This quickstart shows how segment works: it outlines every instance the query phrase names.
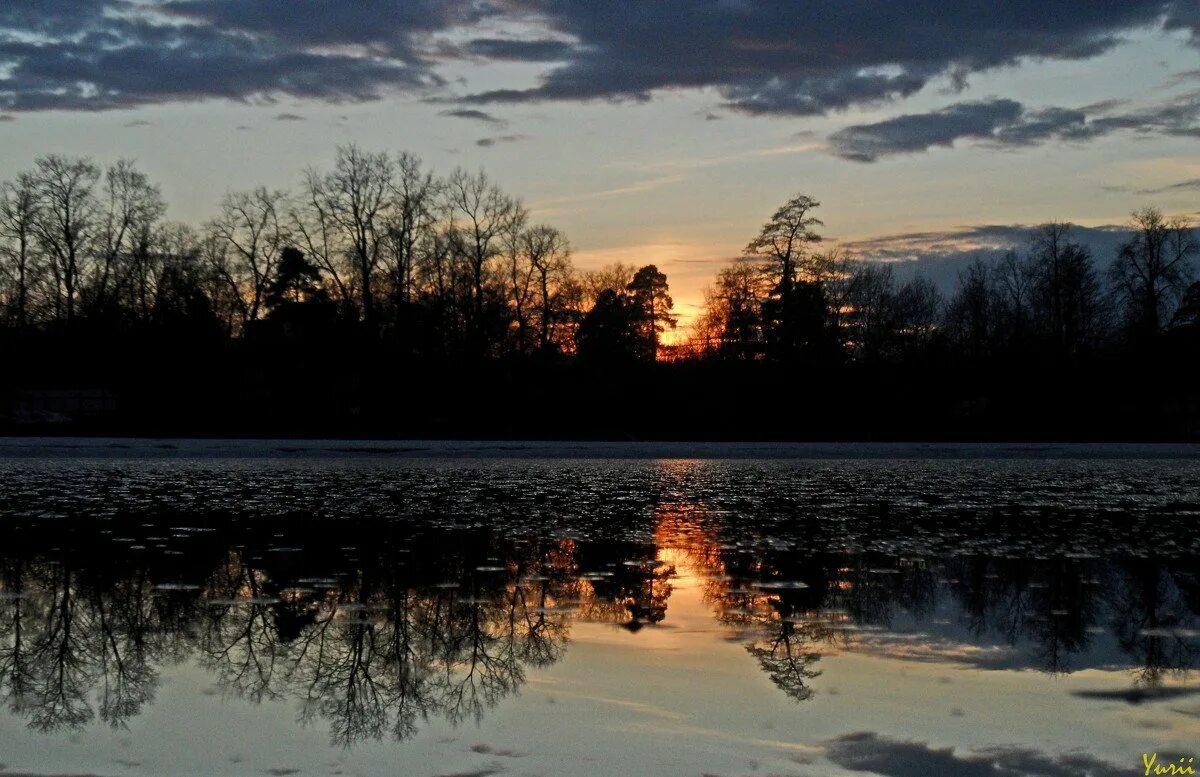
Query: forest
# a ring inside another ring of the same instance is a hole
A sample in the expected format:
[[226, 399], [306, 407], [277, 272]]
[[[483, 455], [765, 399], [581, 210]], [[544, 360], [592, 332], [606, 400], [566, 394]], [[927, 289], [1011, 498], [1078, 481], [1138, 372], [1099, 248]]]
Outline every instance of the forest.
[[261, 188], [225, 194], [211, 219], [198, 227], [169, 221], [160, 188], [127, 159], [104, 167], [89, 159], [48, 154], [0, 188], [0, 432], [29, 434], [667, 439], [900, 439], [1003, 440], [1192, 439], [1200, 434], [1200, 286], [1194, 273], [1200, 245], [1191, 223], [1147, 206], [1131, 213], [1127, 238], [1114, 256], [1098, 256], [1075, 240], [1070, 223], [1044, 223], [1027, 247], [965, 266], [948, 294], [920, 275], [900, 281], [892, 265], [849, 254], [822, 237], [818, 200], [801, 193], [784, 203], [710, 284], [701, 314], [685, 328], [675, 314], [667, 276], [655, 265], [576, 269], [568, 237], [554, 226], [534, 222], [524, 205], [481, 171], [437, 175], [413, 155], [369, 151], [340, 146], [329, 169], [307, 168], [292, 192]]

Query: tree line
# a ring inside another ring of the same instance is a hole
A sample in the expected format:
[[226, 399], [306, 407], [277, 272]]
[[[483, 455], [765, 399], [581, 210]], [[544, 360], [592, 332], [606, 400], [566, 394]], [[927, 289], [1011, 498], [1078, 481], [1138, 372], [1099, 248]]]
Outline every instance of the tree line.
[[[1128, 240], [1114, 257], [1096, 256], [1060, 221], [1042, 225], [1027, 249], [966, 266], [949, 296], [924, 277], [899, 281], [892, 265], [862, 260], [822, 241], [818, 200], [799, 194], [782, 205], [706, 291], [702, 314], [666, 343], [678, 324], [667, 276], [655, 265], [577, 269], [567, 235], [552, 225], [535, 223], [525, 206], [481, 171], [437, 175], [411, 154], [371, 152], [352, 145], [338, 148], [330, 168], [307, 168], [293, 192], [258, 188], [225, 194], [208, 221], [196, 227], [169, 221], [161, 189], [128, 159], [103, 167], [89, 159], [48, 155], [0, 187], [0, 359], [10, 367], [0, 386], [10, 408], [6, 427], [22, 426], [30, 390], [101, 387], [118, 395], [122, 421], [110, 421], [106, 431], [144, 431], [166, 418], [168, 429], [197, 434], [180, 419], [230, 434], [377, 434], [731, 437], [996, 435], [1021, 416], [1027, 437], [1084, 383], [1141, 368], [1190, 375], [1200, 348], [1200, 285], [1193, 281], [1200, 245], [1190, 224], [1149, 207], [1133, 213]], [[1200, 405], [1191, 393], [1156, 399], [1144, 434], [1162, 437], [1200, 433]], [[901, 399], [880, 402], [863, 391], [871, 383], [902, 384], [923, 423], [902, 431], [888, 414]], [[732, 399], [741, 391], [780, 395], [772, 422], [750, 421]], [[849, 411], [855, 420], [840, 425], [796, 413], [805, 402]], [[1023, 376], [1059, 388], [1035, 396], [1009, 385]], [[1133, 407], [1128, 408], [1118, 437], [1134, 433]]]
[[444, 177], [435, 176], [413, 155], [368, 152], [354, 145], [338, 148], [331, 169], [307, 169], [296, 192], [259, 188], [225, 194], [213, 217], [198, 228], [168, 221], [161, 190], [128, 159], [103, 168], [89, 159], [50, 155], [37, 159], [31, 170], [0, 186], [0, 320], [7, 329], [65, 331], [84, 323], [117, 332], [151, 328], [199, 332], [227, 338], [340, 336], [383, 340], [402, 353], [479, 359], [512, 355], [607, 354], [619, 347], [638, 357], [655, 358], [657, 335], [672, 320], [665, 276], [654, 267], [615, 266], [583, 273], [573, 268], [569, 240], [557, 227], [532, 222], [528, 210], [487, 176], [458, 169]]
[[816, 199], [800, 194], [781, 207], [746, 249], [746, 255], [721, 271], [710, 289], [692, 342], [703, 358], [886, 362], [901, 362], [937, 351], [969, 360], [1049, 358], [1075, 360], [1110, 349], [1147, 347], [1174, 330], [1193, 330], [1200, 322], [1200, 283], [1194, 282], [1194, 262], [1200, 251], [1194, 227], [1183, 217], [1169, 218], [1153, 207], [1133, 212], [1129, 238], [1108, 265], [1072, 237], [1071, 224], [1053, 221], [1038, 227], [1026, 251], [1011, 250], [994, 262], [977, 259], [960, 272], [954, 292], [947, 298], [930, 279], [920, 276], [899, 283], [891, 264], [859, 261], [838, 248], [821, 251]]

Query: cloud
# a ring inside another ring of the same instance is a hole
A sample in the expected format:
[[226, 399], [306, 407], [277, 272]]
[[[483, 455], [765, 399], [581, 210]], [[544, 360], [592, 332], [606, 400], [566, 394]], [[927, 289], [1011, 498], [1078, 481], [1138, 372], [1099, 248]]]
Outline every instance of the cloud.
[[903, 115], [874, 123], [848, 126], [829, 136], [829, 151], [840, 158], [862, 162], [874, 162], [883, 157], [923, 152], [939, 146], [950, 147], [960, 140], [977, 140], [996, 147], [1018, 147], [1035, 145], [1053, 140], [1086, 140], [1121, 131], [1138, 133], [1200, 137], [1200, 92], [1193, 92], [1151, 105], [1131, 109], [1120, 103], [1102, 103], [1077, 109], [1054, 107], [1028, 109], [1016, 100], [1004, 99], [957, 103], [926, 113]]
[[478, 121], [497, 126], [507, 126], [507, 122], [484, 111], [476, 109], [464, 109], [443, 110], [440, 115]]
[[278, 121], [294, 122], [305, 121], [305, 117], [301, 115], [293, 113], [280, 113], [274, 118]]
[[332, 102], [369, 100], [395, 89], [418, 91], [441, 83], [419, 51], [419, 36], [461, 19], [454, 3], [415, 2], [402, 4], [373, 0], [350, 4], [314, 3], [299, 14], [292, 3], [281, 0], [194, 0], [168, 3], [157, 0], [47, 0], [0, 12], [0, 108], [12, 111], [117, 109], [152, 104], [221, 98], [239, 101], [270, 101], [281, 95]]
[[1148, 195], [1158, 194], [1182, 191], [1200, 190], [1200, 178], [1195, 178], [1174, 183], [1163, 186], [1150, 188], [1144, 188], [1135, 190], [1137, 194]]
[[125, 128], [149, 127], [156, 126], [153, 122], [146, 120], [134, 120], [121, 125]]
[[[843, 0], [837, 3], [782, 3], [765, 0], [662, 0], [633, 7], [590, 0], [524, 0], [510, 3], [537, 21], [551, 38], [575, 42], [554, 52], [564, 60], [544, 72], [538, 84], [528, 89], [502, 88], [466, 95], [463, 101], [474, 104], [574, 100], [647, 100], [660, 91], [707, 88], [717, 91], [727, 108], [752, 114], [813, 115], [857, 105], [883, 102], [912, 94], [939, 77], [961, 88], [971, 74], [1031, 59], [1083, 60], [1115, 47], [1131, 30], [1158, 27], [1184, 31], [1195, 39], [1197, 27], [1193, 0], [1130, 0], [1120, 3], [1096, 3], [1089, 0], [1050, 0], [1042, 4], [948, 3], [936, 0], [883, 4], [869, 0]], [[529, 62], [545, 61], [545, 53], [539, 50], [524, 57]], [[505, 49], [503, 59], [516, 59], [519, 52]]]
[[15, 116], [4, 114], [0, 114], [0, 123], [11, 122], [15, 120]]
[[944, 777], [1080, 777], [1117, 777], [1130, 774], [1131, 767], [1116, 765], [1078, 753], [1052, 755], [1031, 749], [1012, 747], [996, 747], [958, 753], [952, 748], [935, 748], [926, 743], [893, 739], [871, 732], [860, 732], [842, 736], [825, 742], [826, 758], [844, 769], [881, 775], [885, 777], [924, 777], [935, 774]]
[[905, 115], [872, 124], [849, 126], [830, 135], [831, 152], [842, 158], [857, 161], [874, 161], [883, 156], [924, 151], [936, 146], [951, 146], [959, 138], [991, 138], [1002, 126], [1011, 125], [1021, 117], [1023, 110], [1021, 104], [1012, 100], [1001, 99], [988, 102], [959, 103], [930, 113]]
[[491, 147], [503, 143], [507, 143], [518, 142], [525, 139], [525, 135], [509, 135], [489, 137], [482, 138], [476, 141], [476, 145], [482, 147]]
[[1126, 0], [1120, 3], [1068, 0], [1016, 4], [928, 0], [883, 4], [870, 0], [842, 0], [836, 3], [783, 3], [772, 0], [663, 0], [633, 6], [589, 0], [359, 0], [349, 3], [285, 0], [41, 0], [0, 4], [0, 110], [104, 110], [162, 103], [208, 100], [267, 101], [288, 97], [334, 102], [376, 99], [397, 91], [448, 100], [450, 87], [437, 69], [449, 59], [530, 63], [541, 70], [536, 85], [522, 89], [502, 81], [494, 90], [465, 95], [462, 101], [475, 104], [556, 100], [649, 100], [658, 93], [688, 89], [714, 91], [725, 109], [756, 115], [811, 115], [902, 98], [939, 79], [960, 89], [972, 74], [1029, 60], [1081, 60], [1104, 53], [1136, 30], [1167, 29], [1200, 46], [1200, 15], [1193, 0]]
[[[406, 0], [402, 4], [391, 0], [356, 0], [352, 3], [305, 2], [299, 8], [295, 0], [178, 0], [173, 2], [149, 0], [150, 7], [174, 19], [203, 24], [225, 31], [260, 37], [296, 46], [349, 46], [372, 47], [379, 54], [404, 58], [412, 55], [414, 35], [439, 31], [481, 20], [487, 13], [486, 3], [462, 3], [451, 0]], [[105, 6], [128, 7], [131, 3], [109, 0]]]

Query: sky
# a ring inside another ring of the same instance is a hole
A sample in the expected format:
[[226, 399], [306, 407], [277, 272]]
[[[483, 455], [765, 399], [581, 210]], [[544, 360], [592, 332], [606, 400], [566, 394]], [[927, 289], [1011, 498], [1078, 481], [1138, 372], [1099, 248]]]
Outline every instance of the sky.
[[740, 252], [775, 208], [797, 192], [818, 198], [826, 237], [867, 258], [892, 260], [947, 285], [967, 258], [1026, 243], [1030, 226], [1053, 219], [1073, 222], [1106, 265], [1131, 210], [1153, 204], [1172, 214], [1200, 216], [1200, 4], [1195, 0], [946, 0], [799, 2], [788, 0], [474, 0], [0, 0], [0, 179], [12, 177], [46, 152], [134, 160], [164, 189], [172, 219], [198, 224], [213, 214], [223, 193], [260, 186], [295, 189], [306, 166], [328, 166], [339, 143], [416, 154], [436, 171], [482, 168], [531, 209], [534, 221], [554, 224], [569, 234], [578, 267], [655, 263], [668, 275], [680, 314], [690, 319], [715, 271]]

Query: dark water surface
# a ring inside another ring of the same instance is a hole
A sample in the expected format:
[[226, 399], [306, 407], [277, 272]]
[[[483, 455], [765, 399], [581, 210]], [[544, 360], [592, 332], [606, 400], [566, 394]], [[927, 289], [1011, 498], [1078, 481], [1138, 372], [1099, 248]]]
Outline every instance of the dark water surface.
[[880, 447], [809, 447], [789, 458], [653, 458], [663, 450], [598, 446], [582, 457], [549, 459], [545, 448], [432, 449], [271, 444], [205, 450], [192, 443], [47, 445], [5, 440], [0, 457], [0, 774], [495, 775], [1126, 775], [1143, 773], [1143, 751], [1167, 761], [1200, 754], [1200, 465], [1188, 448]]

